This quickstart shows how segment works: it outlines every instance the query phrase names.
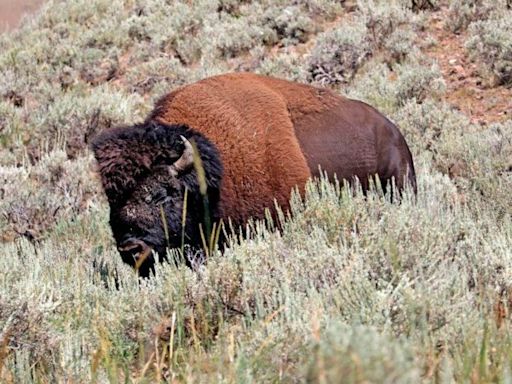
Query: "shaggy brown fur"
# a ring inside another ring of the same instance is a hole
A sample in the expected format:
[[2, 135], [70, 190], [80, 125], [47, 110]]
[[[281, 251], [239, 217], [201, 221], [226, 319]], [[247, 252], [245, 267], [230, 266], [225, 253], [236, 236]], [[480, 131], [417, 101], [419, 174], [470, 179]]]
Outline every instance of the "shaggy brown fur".
[[[396, 126], [369, 105], [342, 97], [329, 90], [248, 73], [238, 73], [212, 77], [178, 89], [162, 98], [144, 124], [106, 131], [93, 141], [93, 147], [111, 209], [111, 225], [124, 260], [135, 266], [134, 253], [148, 255], [149, 249], [157, 249], [159, 254], [165, 255], [164, 229], [161, 222], [161, 209], [163, 205], [168, 229], [167, 247], [180, 245], [182, 203], [185, 188], [189, 193], [186, 233], [186, 243], [195, 246], [200, 245], [198, 225], [203, 225], [202, 215], [209, 215], [213, 221], [230, 219], [236, 226], [244, 224], [249, 217], [261, 218], [266, 208], [273, 208], [275, 199], [282, 207], [287, 208], [292, 187], [302, 188], [310, 176], [319, 176], [319, 167], [330, 176], [351, 180], [357, 177], [366, 191], [370, 177], [378, 175], [385, 189], [393, 177], [400, 192], [408, 182], [416, 192], [416, 183], [412, 156], [404, 139]], [[203, 163], [208, 184], [209, 207], [204, 208], [199, 197], [199, 187], [194, 169], [170, 170], [174, 163], [184, 163], [188, 139], [195, 142]]]
[[416, 184], [412, 156], [402, 135], [392, 123], [369, 105], [342, 97], [329, 90], [248, 73], [235, 73], [209, 78], [178, 89], [161, 99], [149, 119], [167, 123], [183, 123], [202, 133], [214, 143], [220, 152], [224, 171], [221, 199], [224, 215], [240, 224], [252, 216], [261, 217], [265, 207], [272, 207], [274, 198], [283, 207], [287, 206], [291, 189], [295, 186], [303, 186], [312, 175], [319, 176], [319, 166], [331, 176], [335, 175], [349, 180], [357, 175], [365, 190], [368, 186], [368, 176], [378, 174], [384, 184], [394, 177], [399, 189], [403, 188], [405, 181], [409, 181], [415, 190]]

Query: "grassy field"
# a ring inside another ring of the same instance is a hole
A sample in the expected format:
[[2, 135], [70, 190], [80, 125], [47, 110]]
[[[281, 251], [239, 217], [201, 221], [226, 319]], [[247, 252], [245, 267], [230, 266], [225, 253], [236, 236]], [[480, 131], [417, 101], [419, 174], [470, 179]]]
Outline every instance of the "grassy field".
[[[338, 1], [321, 0], [277, 1], [50, 0], [18, 29], [0, 36], [0, 367], [0, 382], [5, 383], [306, 382], [381, 383], [512, 383], [512, 108], [512, 13], [505, 0], [437, 1], [382, 0]], [[224, 254], [215, 254], [197, 271], [162, 263], [152, 279], [141, 281], [118, 257], [108, 224], [108, 207], [87, 145], [93, 134], [113, 126], [141, 121], [158, 97], [181, 85], [227, 71], [251, 71], [324, 86], [375, 105], [401, 127], [414, 155], [418, 177], [417, 200], [408, 191], [399, 205], [375, 192], [367, 198], [319, 179], [309, 184], [304, 201], [293, 195], [291, 213], [282, 213], [282, 232], [260, 222], [247, 224], [247, 239], [234, 239]], [[473, 65], [472, 88], [454, 89], [452, 79], [461, 80], [460, 70], [449, 56], [456, 53]], [[474, 102], [494, 115], [475, 118], [465, 105]], [[439, 35], [458, 40], [461, 51], [453, 51]]]

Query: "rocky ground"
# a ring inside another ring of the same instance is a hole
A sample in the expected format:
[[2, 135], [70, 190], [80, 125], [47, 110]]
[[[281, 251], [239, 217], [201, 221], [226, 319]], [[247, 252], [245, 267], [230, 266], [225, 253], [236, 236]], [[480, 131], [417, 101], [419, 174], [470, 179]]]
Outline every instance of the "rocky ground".
[[424, 52], [438, 62], [447, 86], [444, 100], [468, 116], [472, 122], [484, 125], [494, 122], [502, 122], [512, 118], [512, 87], [501, 86], [494, 84], [492, 79], [483, 79], [479, 70], [479, 64], [469, 60], [465, 45], [468, 35], [467, 31], [455, 33], [447, 29], [447, 23], [451, 21], [446, 16], [448, 12], [448, 5], [444, 4], [438, 10], [431, 12], [426, 28], [420, 35], [421, 39], [433, 38], [438, 44], [425, 48]]

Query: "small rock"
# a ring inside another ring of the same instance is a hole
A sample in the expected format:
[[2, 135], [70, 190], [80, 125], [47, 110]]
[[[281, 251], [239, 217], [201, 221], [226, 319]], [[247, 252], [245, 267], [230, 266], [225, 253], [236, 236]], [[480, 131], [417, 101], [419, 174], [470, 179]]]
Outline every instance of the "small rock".
[[450, 179], [451, 178], [455, 178], [463, 176], [466, 172], [466, 167], [465, 163], [460, 160], [457, 160], [451, 164], [450, 165], [448, 171]]
[[465, 74], [465, 70], [461, 65], [457, 65], [452, 68], [456, 71], [456, 72], [461, 74]]
[[449, 62], [450, 65], [455, 65], [457, 63], [457, 59], [450, 59]]

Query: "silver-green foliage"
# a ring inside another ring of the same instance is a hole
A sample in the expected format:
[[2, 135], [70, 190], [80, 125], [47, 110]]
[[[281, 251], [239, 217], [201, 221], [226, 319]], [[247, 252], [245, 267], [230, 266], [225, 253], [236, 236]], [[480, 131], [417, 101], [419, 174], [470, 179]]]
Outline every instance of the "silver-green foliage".
[[412, 12], [400, 4], [369, 1], [370, 2], [360, 2], [356, 19], [352, 23], [341, 22], [334, 28], [324, 33], [319, 36], [309, 58], [308, 67], [310, 80], [323, 84], [350, 83], [357, 73], [369, 59], [373, 55], [379, 54], [384, 56], [386, 62], [390, 65], [404, 60], [415, 51], [413, 40], [415, 36], [413, 28], [419, 22]]
[[316, 44], [311, 53], [309, 64], [310, 79], [321, 84], [349, 83], [355, 75], [357, 71], [364, 63], [371, 54], [371, 47], [367, 37], [366, 25], [360, 23], [355, 24], [341, 25], [337, 28], [325, 33], [318, 39]]
[[467, 29], [468, 26], [474, 21], [482, 21], [500, 14], [507, 9], [508, 0], [451, 0], [449, 7], [449, 17], [446, 23], [447, 28], [454, 32], [459, 33]]
[[[511, 217], [499, 223], [485, 210], [475, 219], [468, 207], [459, 201], [456, 188], [448, 178], [423, 171], [417, 201], [409, 192], [400, 204], [393, 204], [375, 194], [363, 199], [324, 181], [308, 186], [305, 202], [293, 199], [292, 216], [284, 224], [282, 233], [270, 232], [258, 224], [253, 225], [251, 240], [233, 244], [223, 255], [216, 254], [197, 272], [162, 264], [153, 279], [139, 283], [131, 270], [122, 264], [111, 246], [105, 208], [92, 207], [76, 221], [60, 225], [50, 237], [35, 246], [26, 241], [2, 245], [1, 267], [4, 272], [1, 284], [3, 308], [8, 308], [1, 326], [11, 334], [9, 348], [16, 348], [4, 363], [7, 371], [19, 378], [30, 363], [33, 380], [45, 378], [47, 370], [57, 378], [68, 376], [78, 381], [89, 381], [96, 374], [122, 378], [124, 369], [142, 368], [155, 350], [153, 325], [175, 316], [173, 344], [173, 360], [165, 360], [166, 370], [182, 380], [186, 377], [205, 380], [211, 370], [222, 380], [284, 380], [334, 378], [346, 372], [347, 382], [384, 379], [403, 382], [416, 381], [441, 343], [447, 352], [468, 360], [479, 355], [485, 333], [481, 333], [500, 291], [508, 289], [512, 271], [510, 261]], [[454, 378], [463, 380], [472, 376], [472, 366], [451, 358]], [[499, 359], [508, 339], [496, 339], [485, 353], [490, 362]], [[157, 335], [162, 343], [170, 343], [169, 331]], [[489, 325], [492, 338], [498, 332]], [[146, 377], [157, 374], [151, 369]]]
[[478, 21], [471, 24], [469, 30], [470, 36], [466, 44], [466, 46], [472, 59], [483, 65], [483, 75], [489, 79], [492, 85], [500, 85], [498, 84], [512, 85], [512, 26], [510, 22], [512, 15], [512, 11], [503, 11], [500, 17], [491, 19], [484, 21]]
[[415, 100], [415, 103], [421, 103], [428, 98], [436, 98], [444, 92], [445, 86], [442, 75], [437, 65], [424, 57], [412, 57], [411, 60], [394, 66], [393, 70], [386, 64], [377, 62], [365, 67], [365, 71], [358, 76], [354, 81], [353, 86], [346, 92], [352, 97], [366, 101], [386, 113], [391, 113], [403, 106], [411, 100]]
[[[182, 1], [49, 0], [39, 17], [27, 21], [22, 29], [0, 37], [0, 270], [0, 381], [5, 382], [237, 382], [506, 382], [511, 380], [510, 353], [511, 339], [506, 318], [512, 278], [512, 126], [509, 120], [482, 128], [440, 100], [445, 85], [438, 67], [419, 52], [415, 43], [423, 16], [410, 12], [414, 2], [359, 1], [356, 11], [324, 28], [322, 23], [343, 16], [343, 9], [337, 1]], [[246, 239], [233, 240], [224, 253], [216, 253], [197, 271], [160, 263], [152, 280], [139, 281], [133, 271], [119, 259], [108, 224], [108, 210], [86, 142], [93, 133], [111, 126], [140, 121], [150, 109], [154, 99], [176, 87], [207, 76], [242, 68], [305, 82], [344, 83], [344, 93], [375, 105], [401, 127], [415, 157], [419, 189], [417, 198], [407, 191], [400, 202], [392, 203], [376, 190], [364, 196], [323, 180], [308, 184], [304, 201], [293, 195], [290, 216], [283, 212], [280, 224], [249, 223]], [[493, 31], [499, 21], [477, 22], [469, 48], [481, 59], [490, 49], [498, 63], [506, 61], [507, 37]]]
[[[213, 0], [165, 2], [152, 0], [136, 1], [75, 0], [71, 2], [55, 0], [45, 4], [38, 18], [27, 21], [24, 27], [0, 38], [0, 96], [2, 100], [0, 116], [16, 114], [16, 118], [3, 132], [2, 142], [12, 148], [11, 154], [0, 160], [1, 164], [12, 164], [22, 157], [23, 153], [17, 145], [21, 131], [31, 131], [30, 136], [25, 137], [24, 145], [36, 147], [47, 141], [73, 141], [74, 132], [68, 132], [68, 128], [77, 127], [67, 110], [51, 104], [60, 104], [60, 100], [75, 99], [77, 94], [87, 98], [93, 87], [103, 86], [107, 82], [112, 83], [113, 92], [127, 99], [133, 98], [128, 94], [135, 91], [144, 96], [149, 92], [165, 93], [171, 88], [205, 75], [227, 71], [224, 60], [242, 55], [259, 46], [294, 45], [305, 42], [315, 30], [314, 18], [330, 20], [342, 11], [335, 1], [300, 2], [291, 6], [285, 1], [245, 2], [234, 4]], [[138, 105], [134, 102], [133, 108], [125, 111], [124, 119], [128, 121], [139, 118]], [[53, 118], [61, 121], [57, 130], [43, 117], [48, 111], [53, 115], [57, 110], [60, 115]], [[120, 123], [101, 107], [97, 113], [100, 121]], [[19, 111], [3, 105], [5, 100], [13, 102]], [[112, 103], [117, 103], [117, 98], [103, 101], [108, 109]], [[200, 68], [192, 72], [186, 68], [192, 65]], [[78, 111], [82, 104], [72, 107]]]

